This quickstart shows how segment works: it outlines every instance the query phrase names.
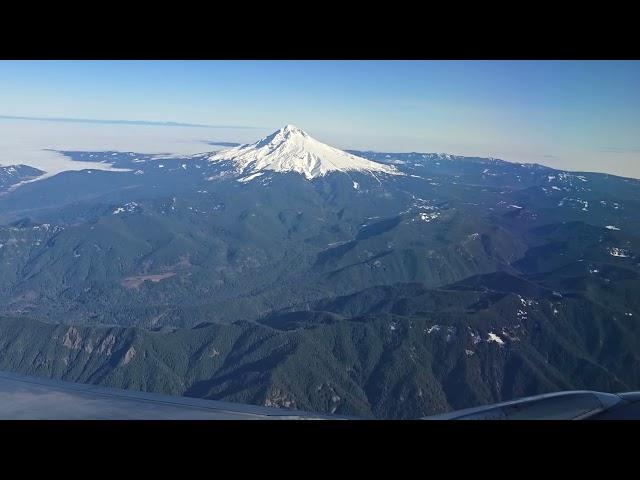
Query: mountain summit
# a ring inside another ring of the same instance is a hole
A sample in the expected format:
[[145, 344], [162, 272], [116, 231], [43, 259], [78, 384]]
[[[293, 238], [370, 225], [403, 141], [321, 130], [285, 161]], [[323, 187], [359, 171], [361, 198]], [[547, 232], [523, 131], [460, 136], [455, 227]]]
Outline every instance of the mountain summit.
[[320, 142], [301, 129], [293, 125], [288, 125], [252, 144], [243, 145], [217, 152], [210, 157], [210, 161], [234, 161], [239, 172], [256, 174], [266, 170], [278, 172], [296, 172], [310, 179], [323, 176], [331, 172], [361, 171], [367, 173], [377, 172], [395, 175], [401, 175], [394, 167], [371, 161], [351, 154]]

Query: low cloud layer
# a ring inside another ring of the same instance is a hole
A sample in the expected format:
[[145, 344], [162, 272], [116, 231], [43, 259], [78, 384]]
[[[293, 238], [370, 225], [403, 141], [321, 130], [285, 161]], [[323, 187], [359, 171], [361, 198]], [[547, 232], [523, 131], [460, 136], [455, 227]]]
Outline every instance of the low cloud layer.
[[[63, 171], [88, 169], [116, 171], [109, 163], [76, 162], [56, 151], [116, 151], [163, 155], [189, 155], [217, 150], [226, 147], [215, 142], [251, 143], [272, 132], [277, 128], [205, 127], [88, 123], [35, 120], [21, 120], [0, 118], [0, 166], [25, 164], [47, 172], [41, 179], [52, 176]], [[311, 134], [319, 140], [342, 149], [389, 151], [441, 152], [469, 156], [493, 157], [515, 162], [541, 163], [554, 168], [578, 171], [593, 171], [640, 178], [640, 160], [638, 156], [638, 149], [611, 147], [596, 149], [553, 151], [540, 146], [536, 152], [528, 151], [522, 147], [508, 146], [498, 149], [485, 145], [466, 145], [463, 141], [456, 145], [410, 137], [397, 138], [391, 135], [367, 136], [309, 130]]]
[[114, 151], [174, 155], [189, 155], [216, 150], [223, 147], [211, 145], [215, 141], [252, 142], [258, 137], [270, 132], [254, 129], [140, 125], [96, 124], [47, 121], [0, 119], [0, 166], [23, 164], [37, 168], [46, 172], [46, 176], [52, 176], [63, 171], [88, 169], [99, 170], [115, 170], [109, 163], [80, 162], [74, 161], [57, 151]]

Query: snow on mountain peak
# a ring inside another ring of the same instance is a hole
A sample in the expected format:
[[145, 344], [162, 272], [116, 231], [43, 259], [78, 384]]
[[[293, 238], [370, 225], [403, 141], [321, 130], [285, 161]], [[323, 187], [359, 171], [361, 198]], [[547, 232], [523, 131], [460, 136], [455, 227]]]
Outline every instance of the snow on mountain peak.
[[289, 124], [279, 130], [285, 133], [307, 135], [306, 132], [305, 132], [296, 126], [291, 124]]
[[320, 142], [301, 129], [293, 125], [286, 126], [252, 144], [243, 145], [214, 153], [208, 160], [216, 162], [231, 161], [236, 165], [238, 171], [244, 174], [251, 174], [268, 170], [278, 172], [295, 172], [304, 175], [308, 180], [334, 172], [362, 171], [368, 173], [376, 172], [397, 175], [402, 174], [394, 167], [374, 162], [343, 151]]

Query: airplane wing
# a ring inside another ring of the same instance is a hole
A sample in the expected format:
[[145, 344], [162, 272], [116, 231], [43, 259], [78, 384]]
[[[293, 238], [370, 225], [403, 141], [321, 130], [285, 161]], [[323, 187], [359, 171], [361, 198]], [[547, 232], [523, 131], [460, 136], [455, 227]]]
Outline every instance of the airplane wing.
[[91, 385], [59, 381], [5, 372], [0, 372], [0, 419], [11, 420], [166, 420], [271, 420], [340, 419], [346, 417], [316, 414], [307, 412], [234, 403], [199, 399], [101, 387]]
[[[319, 414], [301, 411], [142, 392], [60, 381], [0, 371], [0, 420], [195, 420], [327, 420], [350, 419], [345, 416]], [[575, 420], [590, 419], [595, 420], [640, 419], [640, 392], [614, 394], [590, 391], [569, 391], [534, 396], [511, 401], [455, 411], [423, 418], [423, 420]]]
[[614, 394], [591, 391], [565, 391], [528, 397], [516, 400], [450, 412], [423, 418], [427, 420], [587, 420], [621, 420], [640, 419], [640, 392], [634, 392]]

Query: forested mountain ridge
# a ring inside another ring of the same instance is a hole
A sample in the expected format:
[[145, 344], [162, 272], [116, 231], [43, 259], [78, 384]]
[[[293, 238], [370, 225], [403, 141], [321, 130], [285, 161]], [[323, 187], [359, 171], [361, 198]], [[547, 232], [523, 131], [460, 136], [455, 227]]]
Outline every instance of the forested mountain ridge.
[[[35, 181], [39, 171], [14, 171], [9, 182], [0, 176], [0, 369], [75, 381], [176, 394], [380, 418], [411, 418], [525, 395], [572, 388], [620, 391], [640, 388], [639, 276], [640, 184], [637, 180], [602, 174], [558, 171], [544, 166], [438, 154], [347, 152], [382, 167], [352, 168], [348, 163], [335, 169], [318, 157], [304, 156], [304, 142], [283, 149], [288, 157], [274, 162], [267, 147], [260, 163], [247, 163], [246, 147], [236, 147], [241, 157], [205, 154], [182, 158], [162, 158], [130, 152], [63, 152], [78, 161], [107, 161], [124, 172], [74, 171]], [[301, 157], [311, 161], [301, 171], [294, 168]]]

